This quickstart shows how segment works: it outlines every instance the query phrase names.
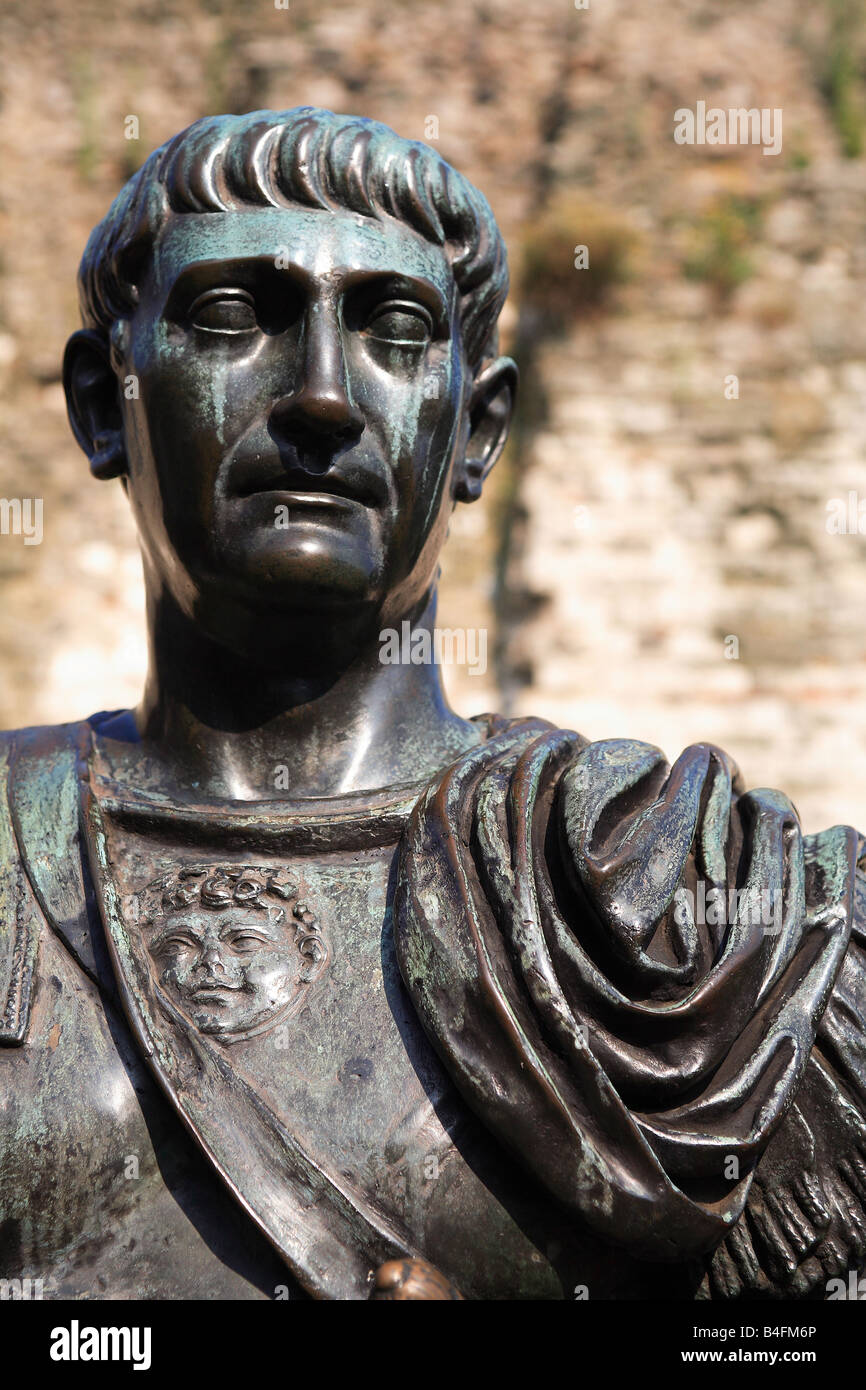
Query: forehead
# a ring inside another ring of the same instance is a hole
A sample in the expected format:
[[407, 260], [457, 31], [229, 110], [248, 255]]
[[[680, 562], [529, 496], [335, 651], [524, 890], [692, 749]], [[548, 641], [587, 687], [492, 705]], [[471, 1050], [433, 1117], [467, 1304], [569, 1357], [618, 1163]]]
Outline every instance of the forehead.
[[249, 909], [239, 905], [215, 909], [194, 906], [169, 912], [160, 923], [159, 937], [174, 928], [185, 927], [197, 936], [235, 928], [252, 926], [268, 934], [277, 928], [276, 917], [279, 911], [271, 904], [266, 911]]
[[381, 221], [349, 212], [317, 209], [272, 207], [203, 214], [172, 214], [161, 231], [154, 250], [153, 271], [159, 283], [166, 289], [189, 267], [257, 259], [286, 265], [314, 279], [337, 278], [357, 272], [408, 277], [431, 282], [448, 300], [454, 288], [453, 274], [446, 254], [402, 222], [389, 218]]

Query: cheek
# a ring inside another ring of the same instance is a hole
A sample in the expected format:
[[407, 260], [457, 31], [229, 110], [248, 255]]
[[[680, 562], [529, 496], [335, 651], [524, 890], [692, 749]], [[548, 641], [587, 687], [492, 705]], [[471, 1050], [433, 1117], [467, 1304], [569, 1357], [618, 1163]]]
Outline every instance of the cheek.
[[397, 413], [391, 451], [403, 489], [428, 497], [442, 481], [452, 457], [462, 402], [462, 373], [455, 369], [451, 356], [442, 356], [439, 360], [433, 359], [426, 370], [405, 384]]
[[133, 338], [129, 369], [137, 384], [139, 399], [128, 403], [127, 414], [145, 420], [156, 457], [170, 459], [182, 452], [185, 460], [211, 454], [237, 435], [254, 406], [254, 384], [261, 391], [262, 375], [258, 362], [259, 351], [248, 344], [242, 354], [238, 346], [195, 343], [186, 333], [181, 337], [170, 325], [160, 323]]
[[444, 354], [434, 370], [426, 378], [418, 413], [418, 438], [426, 442], [426, 461], [429, 465], [441, 467], [452, 460], [456, 441], [456, 433], [461, 419], [465, 381], [461, 354], [453, 346], [448, 354]]
[[418, 422], [418, 438], [425, 446], [425, 465], [444, 474], [445, 465], [450, 464], [453, 458], [460, 413], [460, 394], [452, 388], [441, 400], [425, 400], [419, 413]]
[[440, 396], [420, 396], [413, 404], [415, 408], [406, 432], [406, 448], [403, 467], [399, 470], [398, 485], [401, 501], [398, 529], [416, 535], [419, 542], [435, 529], [434, 524], [449, 490], [449, 482], [456, 451], [461, 413], [460, 383], [447, 371], [442, 371], [440, 383], [442, 390]]
[[245, 981], [248, 987], [257, 992], [266, 992], [272, 994], [291, 988], [296, 973], [293, 961], [281, 953], [268, 954], [245, 962], [242, 967]]
[[163, 966], [161, 973], [162, 984], [181, 989], [185, 985], [189, 971], [189, 964], [174, 960]]
[[172, 344], [164, 329], [158, 327], [150, 334], [136, 337], [126, 371], [134, 376], [138, 397], [123, 400], [124, 422], [133, 494], [145, 509], [154, 510], [160, 498], [167, 499], [179, 495], [188, 506], [196, 478], [206, 466], [207, 455], [213, 450], [213, 426], [214, 416], [209, 387], [197, 381], [187, 362]]
[[349, 383], [352, 396], [362, 410], [373, 433], [378, 436], [384, 455], [395, 467], [424, 458], [435, 450], [446, 448], [451, 425], [460, 408], [463, 385], [461, 357], [454, 342], [430, 344], [423, 356], [414, 356], [403, 350], [394, 349], [391, 358], [380, 356], [377, 360], [356, 343], [348, 355]]

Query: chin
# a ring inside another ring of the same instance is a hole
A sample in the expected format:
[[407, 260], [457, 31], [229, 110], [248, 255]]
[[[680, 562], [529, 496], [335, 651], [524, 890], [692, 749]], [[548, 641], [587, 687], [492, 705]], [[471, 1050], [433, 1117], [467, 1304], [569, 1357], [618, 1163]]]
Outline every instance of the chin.
[[216, 568], [251, 601], [282, 608], [339, 607], [370, 603], [380, 586], [384, 555], [369, 518], [362, 514], [333, 521], [314, 518], [298, 520], [279, 530], [271, 526], [244, 528], [243, 534], [226, 537], [216, 557]]
[[328, 620], [350, 615], [360, 622], [378, 609], [381, 599], [382, 570], [380, 558], [345, 537], [325, 543], [283, 532], [280, 538], [219, 558], [219, 568], [199, 584], [195, 619], [219, 641], [227, 641], [231, 647], [243, 647], [248, 641], [256, 651], [264, 640], [275, 656], [283, 638], [291, 646], [297, 626], [314, 629]]

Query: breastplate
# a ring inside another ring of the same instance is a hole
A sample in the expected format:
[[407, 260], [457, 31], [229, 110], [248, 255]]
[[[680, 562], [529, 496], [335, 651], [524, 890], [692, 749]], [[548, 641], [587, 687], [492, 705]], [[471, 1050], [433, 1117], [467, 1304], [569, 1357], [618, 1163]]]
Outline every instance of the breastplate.
[[[390, 922], [394, 853], [415, 793], [384, 796], [372, 806], [306, 804], [228, 811], [170, 805], [160, 798], [127, 795], [95, 773], [89, 784], [111, 836], [111, 879], [102, 879], [97, 898], [118, 894], [120, 916], [178, 1015], [243, 1083], [253, 1102], [285, 1124], [349, 1195], [405, 1235], [408, 1246], [432, 1261], [470, 1297], [568, 1298], [591, 1278], [594, 1292], [632, 1276], [617, 1259], [597, 1253], [472, 1116], [421, 1030], [396, 966]], [[6, 1159], [19, 1193], [6, 1226], [5, 1248], [12, 1265], [68, 1297], [288, 1297], [305, 1295], [273, 1247], [156, 1079], [106, 950], [101, 980], [92, 980], [46, 929], [24, 1076], [19, 1052], [0, 1054], [11, 1073], [6, 1093], [25, 1143]], [[248, 984], [232, 992], [212, 941], [209, 966], [202, 939], [195, 969], [178, 970], [178, 953], [196, 951], [196, 941], [184, 940], [176, 910], [160, 915], [158, 886], [188, 869], [194, 886], [235, 868], [235, 891], [250, 868], [292, 887], [283, 913], [294, 940], [306, 940], [310, 977], [289, 1003], [266, 970], [261, 998]], [[93, 903], [93, 939], [103, 931]]]

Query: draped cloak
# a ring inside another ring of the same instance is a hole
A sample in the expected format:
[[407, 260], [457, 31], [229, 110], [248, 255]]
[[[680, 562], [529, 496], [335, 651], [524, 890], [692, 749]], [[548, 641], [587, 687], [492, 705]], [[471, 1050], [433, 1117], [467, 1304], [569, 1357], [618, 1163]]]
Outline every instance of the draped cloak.
[[[711, 1266], [710, 1287], [718, 1296], [782, 1287], [799, 1294], [863, 1256], [866, 1187], [864, 906], [863, 841], [847, 826], [804, 837], [793, 805], [778, 791], [744, 789], [732, 759], [710, 744], [688, 747], [671, 768], [658, 748], [630, 740], [591, 742], [533, 719], [506, 725], [433, 781], [417, 805], [403, 840], [395, 930], [401, 970], [421, 1020], [471, 1106], [549, 1191], [594, 1232], [647, 1258], [669, 1260], [710, 1253], [730, 1234]], [[697, 912], [708, 901], [722, 910]]]

